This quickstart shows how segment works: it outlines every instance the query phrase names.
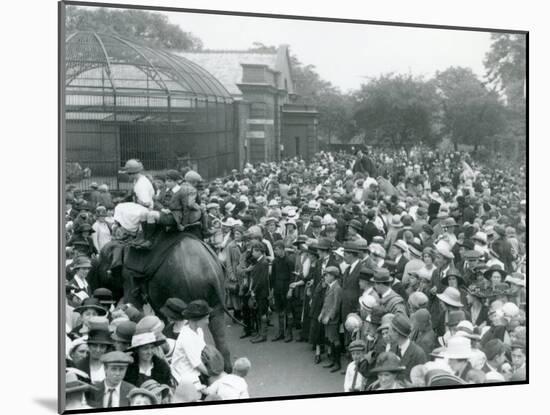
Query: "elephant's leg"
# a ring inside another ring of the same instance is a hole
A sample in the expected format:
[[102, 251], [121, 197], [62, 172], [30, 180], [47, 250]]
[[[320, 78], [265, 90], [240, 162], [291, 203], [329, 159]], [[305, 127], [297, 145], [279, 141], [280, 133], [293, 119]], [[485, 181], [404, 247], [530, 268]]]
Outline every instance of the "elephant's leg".
[[215, 311], [210, 316], [209, 328], [215, 343], [216, 348], [218, 349], [224, 358], [224, 369], [226, 373], [231, 373], [232, 369], [232, 363], [230, 357], [230, 352], [226, 340], [225, 330], [224, 313], [223, 309], [221, 307], [217, 307]]

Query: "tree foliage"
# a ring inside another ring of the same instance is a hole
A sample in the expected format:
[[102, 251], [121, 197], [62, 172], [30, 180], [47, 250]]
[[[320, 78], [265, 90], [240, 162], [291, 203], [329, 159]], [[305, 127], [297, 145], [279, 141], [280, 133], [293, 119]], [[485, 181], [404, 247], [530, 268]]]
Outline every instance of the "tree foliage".
[[489, 91], [486, 87], [469, 68], [451, 67], [444, 71], [437, 73], [435, 79], [439, 94], [442, 108], [441, 119], [444, 133], [449, 136], [455, 145], [462, 144], [474, 145], [476, 149], [481, 144], [503, 132], [506, 110], [499, 100], [498, 92], [494, 91]]
[[437, 108], [437, 96], [434, 83], [412, 75], [401, 75], [387, 74], [362, 85], [355, 97], [357, 105], [354, 117], [358, 127], [365, 133], [368, 141], [372, 143], [390, 143], [396, 148], [403, 146], [407, 147], [420, 142], [430, 145], [434, 144], [439, 138], [435, 125]]
[[77, 31], [93, 31], [118, 35], [122, 37], [144, 43], [151, 47], [177, 51], [201, 50], [203, 46], [202, 41], [189, 32], [185, 32], [176, 24], [172, 24], [165, 15], [139, 10], [128, 9], [84, 8], [69, 5], [66, 9], [66, 31], [67, 35]]

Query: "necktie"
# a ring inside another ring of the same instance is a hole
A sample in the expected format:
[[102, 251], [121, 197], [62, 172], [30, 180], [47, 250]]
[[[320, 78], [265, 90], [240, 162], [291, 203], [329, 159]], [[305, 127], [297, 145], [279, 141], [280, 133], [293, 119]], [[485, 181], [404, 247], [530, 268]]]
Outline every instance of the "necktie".
[[109, 394], [107, 405], [108, 408], [113, 407], [112, 404], [113, 404], [112, 399], [113, 401], [113, 394], [115, 390], [114, 388], [107, 389]]
[[396, 355], [400, 358], [402, 358], [401, 348], [398, 346], [396, 351]]

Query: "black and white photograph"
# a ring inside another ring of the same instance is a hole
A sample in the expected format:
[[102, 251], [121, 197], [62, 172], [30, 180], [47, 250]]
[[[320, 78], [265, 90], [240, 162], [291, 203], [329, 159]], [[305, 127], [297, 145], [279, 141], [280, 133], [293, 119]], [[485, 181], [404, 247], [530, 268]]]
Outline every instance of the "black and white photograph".
[[59, 2], [60, 255], [60, 410], [66, 413], [140, 407], [202, 405], [277, 399], [368, 396], [391, 391], [436, 394], [442, 389], [516, 385], [529, 383], [528, 334], [528, 31], [398, 23], [316, 17], [228, 12], [77, 3]]

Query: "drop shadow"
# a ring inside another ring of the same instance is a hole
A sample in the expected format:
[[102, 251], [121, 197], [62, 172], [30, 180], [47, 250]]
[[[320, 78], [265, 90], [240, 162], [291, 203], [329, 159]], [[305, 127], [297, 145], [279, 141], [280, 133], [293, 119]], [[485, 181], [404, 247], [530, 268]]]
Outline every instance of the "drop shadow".
[[58, 402], [56, 399], [50, 398], [35, 398], [34, 401], [36, 403], [44, 408], [45, 408], [53, 412], [53, 413], [57, 413], [58, 409]]

